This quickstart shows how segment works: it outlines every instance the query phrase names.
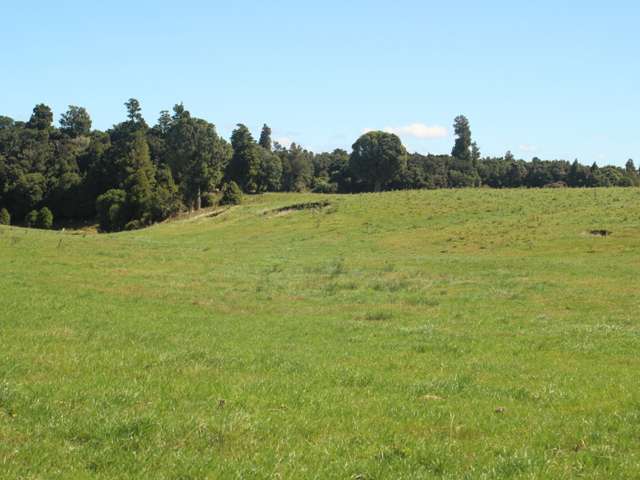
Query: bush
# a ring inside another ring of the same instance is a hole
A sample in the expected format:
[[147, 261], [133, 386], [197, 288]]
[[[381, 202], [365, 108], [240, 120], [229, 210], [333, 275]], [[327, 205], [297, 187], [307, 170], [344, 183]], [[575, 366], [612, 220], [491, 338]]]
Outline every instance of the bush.
[[201, 205], [203, 208], [212, 207], [216, 205], [217, 203], [217, 195], [214, 193], [206, 193], [201, 196]]
[[242, 191], [238, 185], [233, 181], [225, 184], [222, 189], [222, 197], [220, 201], [220, 205], [239, 205], [242, 201]]
[[10, 225], [11, 223], [11, 218], [9, 213], [7, 209], [3, 207], [0, 211], [0, 225]]
[[35, 227], [37, 224], [38, 217], [38, 213], [36, 210], [32, 210], [26, 215], [25, 219], [25, 223], [26, 227]]
[[566, 188], [567, 186], [566, 182], [562, 181], [558, 181], [556, 182], [549, 183], [545, 185], [544, 184], [544, 188]]
[[37, 214], [36, 221], [36, 227], [43, 229], [51, 229], [53, 224], [53, 215], [50, 209], [44, 206]]
[[338, 189], [338, 185], [335, 183], [329, 183], [323, 180], [318, 182], [315, 186], [312, 191], [315, 193], [337, 193]]
[[164, 188], [158, 188], [154, 194], [152, 200], [149, 214], [147, 219], [148, 223], [159, 222], [164, 220], [180, 212], [183, 207], [179, 197], [176, 193]]
[[143, 221], [139, 220], [132, 220], [128, 222], [127, 222], [124, 228], [124, 229], [129, 231], [134, 230], [142, 229], [145, 225]]
[[119, 231], [123, 229], [126, 222], [125, 208], [126, 192], [118, 189], [111, 189], [98, 197], [96, 201], [96, 208], [100, 230], [106, 232]]

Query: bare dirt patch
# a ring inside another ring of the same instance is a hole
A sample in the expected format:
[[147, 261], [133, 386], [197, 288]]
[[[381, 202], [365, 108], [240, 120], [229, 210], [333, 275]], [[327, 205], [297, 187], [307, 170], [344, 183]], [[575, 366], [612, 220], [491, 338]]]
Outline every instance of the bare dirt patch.
[[275, 215], [279, 216], [284, 215], [298, 211], [307, 210], [313, 210], [318, 211], [330, 206], [332, 202], [326, 201], [320, 201], [316, 202], [308, 202], [295, 204], [270, 210], [264, 213], [266, 215]]
[[595, 230], [590, 230], [588, 233], [593, 236], [606, 237], [607, 237], [613, 234], [611, 231], [603, 229], [597, 229]]

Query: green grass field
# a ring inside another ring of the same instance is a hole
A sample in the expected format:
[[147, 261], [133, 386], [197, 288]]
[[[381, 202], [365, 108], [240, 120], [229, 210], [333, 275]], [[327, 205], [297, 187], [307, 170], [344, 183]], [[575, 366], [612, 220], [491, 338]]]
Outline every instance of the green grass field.
[[[219, 213], [158, 225], [143, 231], [104, 235], [0, 227], [0, 479], [151, 478], [155, 479], [280, 478], [406, 479], [445, 478], [491, 479], [640, 478], [640, 189], [494, 191], [479, 190], [399, 192], [359, 195], [272, 194], [247, 198], [244, 205]], [[296, 211], [278, 211], [282, 206], [328, 200], [329, 207]], [[588, 233], [602, 228], [613, 232], [605, 238]]]

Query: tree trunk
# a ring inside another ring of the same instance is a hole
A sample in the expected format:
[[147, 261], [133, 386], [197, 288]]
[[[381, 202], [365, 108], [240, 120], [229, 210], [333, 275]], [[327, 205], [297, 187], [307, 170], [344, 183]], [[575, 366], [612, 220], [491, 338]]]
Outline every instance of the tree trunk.
[[196, 210], [200, 210], [201, 208], [201, 190], [199, 186], [198, 187], [197, 191], [196, 206]]
[[377, 180], [374, 183], [374, 191], [376, 192], [380, 192], [382, 188], [382, 186], [381, 181]]

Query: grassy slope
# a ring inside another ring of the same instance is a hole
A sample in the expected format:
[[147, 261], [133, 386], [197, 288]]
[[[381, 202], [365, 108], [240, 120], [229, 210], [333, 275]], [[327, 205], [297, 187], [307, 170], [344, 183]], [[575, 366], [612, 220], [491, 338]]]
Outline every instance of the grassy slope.
[[[0, 227], [0, 478], [451, 478], [640, 478], [640, 340], [638, 278], [640, 267], [640, 190], [594, 190], [402, 192], [356, 196], [262, 195], [217, 217], [159, 225], [143, 231], [98, 237]], [[327, 197], [334, 203], [322, 213], [304, 211], [281, 215], [263, 214], [272, 208]], [[597, 238], [584, 233], [598, 227], [614, 231], [609, 238]]]

